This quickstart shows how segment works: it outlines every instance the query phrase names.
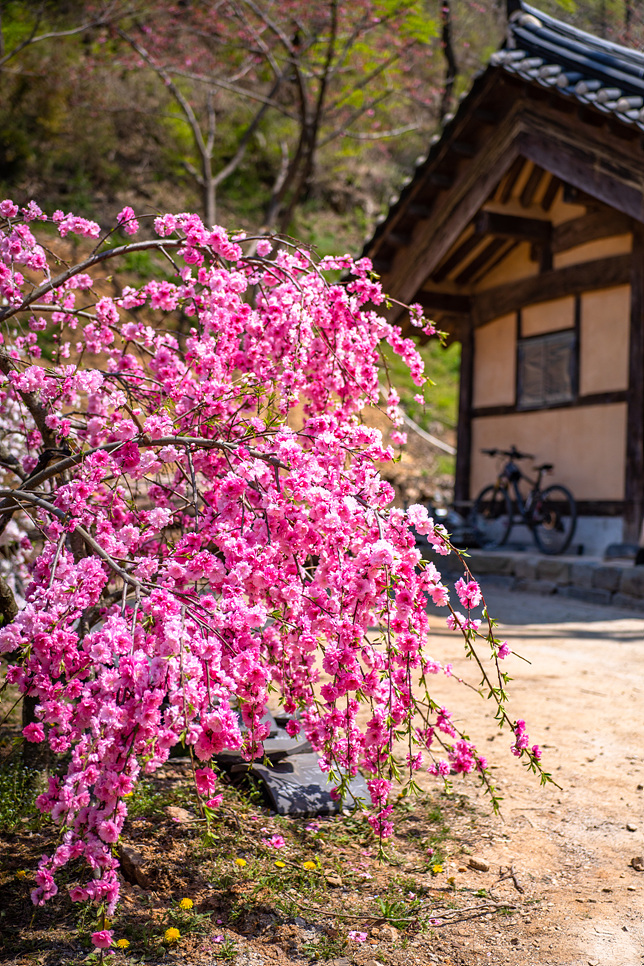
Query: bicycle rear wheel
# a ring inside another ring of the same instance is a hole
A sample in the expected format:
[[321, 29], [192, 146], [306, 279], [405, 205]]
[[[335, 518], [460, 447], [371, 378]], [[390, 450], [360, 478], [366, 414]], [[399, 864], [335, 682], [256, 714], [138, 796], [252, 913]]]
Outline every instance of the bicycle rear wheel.
[[575, 501], [571, 493], [563, 486], [553, 485], [542, 492], [534, 501], [532, 512], [532, 528], [535, 541], [538, 547], [543, 553], [554, 555], [563, 553], [569, 546], [576, 528], [577, 513]]
[[493, 549], [504, 544], [510, 532], [512, 525], [512, 502], [506, 489], [494, 485], [490, 485], [482, 490], [474, 504], [471, 521], [476, 539], [480, 546], [487, 549]]

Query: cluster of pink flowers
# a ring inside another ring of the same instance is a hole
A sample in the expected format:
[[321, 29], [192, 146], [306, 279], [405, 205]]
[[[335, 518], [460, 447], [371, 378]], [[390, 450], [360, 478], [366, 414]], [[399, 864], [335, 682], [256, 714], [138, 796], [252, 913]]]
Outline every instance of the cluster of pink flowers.
[[[14, 621], [0, 630], [0, 652], [10, 656], [6, 679], [37, 699], [37, 720], [24, 735], [70, 757], [66, 773], [51, 779], [38, 804], [62, 829], [61, 845], [41, 862], [33, 900], [40, 904], [56, 893], [55, 872], [70, 860], [83, 857], [92, 871], [86, 883], [72, 888], [72, 899], [101, 902], [111, 911], [118, 898], [117, 862], [113, 853], [127, 813], [127, 799], [141, 774], [153, 773], [182, 740], [202, 763], [195, 780], [208, 808], [221, 802], [209, 761], [223, 748], [238, 748], [248, 760], [262, 753], [269, 688], [279, 690], [286, 713], [301, 712], [290, 731], [303, 730], [339, 783], [361, 769], [371, 776], [372, 824], [381, 835], [392, 831], [389, 771], [396, 738], [406, 731], [415, 750], [408, 755], [409, 775], [419, 768], [436, 735], [447, 754], [447, 771], [482, 770], [484, 762], [429, 697], [425, 676], [445, 671], [428, 653], [428, 599], [449, 607], [449, 591], [433, 564], [422, 565], [412, 526], [441, 553], [451, 552], [446, 535], [420, 506], [398, 510], [376, 464], [394, 456], [378, 432], [359, 418], [365, 404], [379, 400], [380, 343], [385, 340], [408, 363], [416, 384], [423, 384], [422, 360], [409, 340], [368, 306], [384, 299], [366, 259], [354, 264], [348, 256], [323, 263], [351, 274], [348, 284], [329, 284], [308, 253], [260, 244], [251, 258], [243, 255], [243, 242], [187, 213], [155, 219], [155, 235], [145, 242], [176, 276], [92, 298], [91, 263], [106, 253], [100, 246], [84, 264], [53, 277], [31, 227], [41, 210], [0, 202], [0, 316], [6, 337], [0, 352], [0, 419], [22, 471], [17, 477], [6, 470], [2, 509], [18, 509], [10, 490], [20, 489], [21, 525], [31, 533], [38, 552], [17, 561], [24, 603]], [[456, 621], [472, 648], [476, 624], [469, 613], [482, 601], [478, 585], [468, 577], [455, 588], [468, 617]], [[98, 235], [98, 225], [57, 212], [51, 220], [61, 234]], [[58, 464], [24, 481], [42, 447], [64, 447]], [[125, 233], [137, 230], [134, 212], [126, 207], [117, 220]], [[357, 722], [364, 703], [372, 709], [366, 728]], [[7, 338], [15, 321], [23, 322], [21, 334]], [[45, 337], [52, 361], [40, 358]]]

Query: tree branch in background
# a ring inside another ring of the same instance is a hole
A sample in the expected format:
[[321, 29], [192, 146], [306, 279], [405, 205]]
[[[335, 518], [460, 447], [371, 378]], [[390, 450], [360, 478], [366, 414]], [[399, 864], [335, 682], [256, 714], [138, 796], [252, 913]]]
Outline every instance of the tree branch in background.
[[441, 47], [445, 60], [445, 72], [443, 90], [440, 106], [439, 117], [442, 125], [446, 116], [450, 111], [453, 100], [455, 82], [459, 72], [458, 66], [454, 52], [450, 0], [441, 0], [441, 20], [442, 24]]

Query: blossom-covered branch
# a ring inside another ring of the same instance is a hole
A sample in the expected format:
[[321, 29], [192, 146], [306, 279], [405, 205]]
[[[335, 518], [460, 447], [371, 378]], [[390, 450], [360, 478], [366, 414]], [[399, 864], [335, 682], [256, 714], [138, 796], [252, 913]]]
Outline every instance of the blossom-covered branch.
[[[292, 735], [303, 729], [340, 787], [360, 769], [368, 775], [373, 829], [380, 835], [389, 834], [393, 780], [426, 767], [437, 776], [473, 771], [485, 778], [485, 761], [431, 693], [432, 675], [452, 673], [431, 658], [427, 602], [449, 607], [450, 591], [435, 566], [422, 560], [414, 536], [423, 533], [441, 555], [452, 552], [448, 537], [420, 505], [403, 510], [392, 505], [393, 492], [377, 468], [395, 454], [361, 416], [366, 405], [379, 402], [382, 342], [404, 359], [417, 386], [424, 382], [423, 363], [411, 340], [376, 313], [385, 298], [367, 260], [328, 258], [316, 263], [308, 251], [273, 249], [270, 239], [254, 239], [252, 257], [220, 227], [207, 227], [193, 213], [156, 217], [153, 239], [106, 248], [103, 241], [84, 260], [53, 277], [50, 267], [57, 236], [99, 237], [98, 225], [58, 211], [48, 220], [34, 203], [22, 209], [7, 200], [0, 203], [0, 298], [5, 299], [0, 409], [3, 450], [0, 516], [11, 528], [13, 555], [4, 576], [16, 594], [20, 609], [3, 608], [8, 623], [0, 629], [0, 651], [7, 656], [6, 682], [36, 700], [36, 719], [23, 729], [26, 740], [47, 743], [69, 762], [38, 803], [61, 828], [61, 845], [40, 864], [33, 901], [41, 903], [56, 893], [55, 870], [83, 856], [91, 872], [70, 894], [114, 908], [119, 894], [113, 848], [127, 815], [127, 798], [140, 776], [162, 766], [174, 745], [182, 741], [204, 765], [197, 773], [202, 787], [214, 788], [211, 758], [224, 748], [238, 748], [249, 761], [262, 754], [269, 689], [278, 692]], [[448, 621], [484, 673], [484, 684], [514, 736], [513, 749], [532, 767], [540, 767], [522, 722], [509, 721], [504, 706], [503, 648], [473, 615], [483, 599], [468, 570], [454, 589], [467, 614], [451, 611]], [[92, 271], [103, 262], [142, 248], [174, 251], [162, 274], [110, 295]], [[117, 223], [126, 235], [139, 231], [133, 210], [123, 209]], [[388, 414], [400, 423], [396, 393], [389, 392]], [[344, 273], [342, 285], [325, 281], [326, 270]], [[414, 324], [430, 334], [434, 330], [414, 309]]]

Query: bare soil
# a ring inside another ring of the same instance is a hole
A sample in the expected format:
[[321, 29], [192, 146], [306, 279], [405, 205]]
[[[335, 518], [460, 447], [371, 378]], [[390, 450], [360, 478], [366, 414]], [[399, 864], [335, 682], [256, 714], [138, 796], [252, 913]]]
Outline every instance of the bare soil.
[[[127, 938], [130, 947], [115, 953], [112, 962], [169, 963], [203, 966], [227, 961], [247, 966], [327, 961], [339, 966], [396, 966], [435, 963], [445, 966], [476, 966], [483, 963], [549, 966], [637, 966], [644, 961], [644, 876], [630, 862], [644, 853], [644, 704], [644, 619], [571, 600], [507, 593], [491, 584], [485, 593], [511, 647], [531, 663], [512, 659], [511, 714], [526, 719], [531, 738], [543, 745], [545, 765], [560, 786], [541, 787], [509, 753], [509, 735], [498, 730], [487, 703], [454, 682], [442, 681], [444, 702], [459, 708], [460, 722], [493, 763], [496, 783], [505, 797], [501, 817], [493, 816], [483, 793], [472, 782], [455, 782], [451, 796], [429, 781], [421, 798], [397, 802], [397, 831], [383, 862], [364, 822], [349, 817], [321, 820], [285, 819], [269, 814], [257, 796], [243, 797], [229, 788], [208, 842], [189, 795], [189, 763], [172, 760], [139, 799], [123, 838], [138, 854], [145, 887], [125, 880], [122, 900], [114, 920], [115, 938]], [[51, 831], [27, 818], [0, 837], [0, 960], [12, 966], [74, 964], [91, 961], [92, 913], [70, 903], [63, 893], [47, 906], [34, 910], [28, 898], [38, 857], [53, 846]], [[434, 657], [454, 662], [454, 672], [473, 681], [471, 664], [455, 659], [454, 639], [435, 616]], [[181, 932], [176, 943], [164, 942], [165, 929], [173, 926]], [[286, 841], [278, 850], [265, 843], [278, 834]], [[180, 910], [181, 898], [193, 899], [193, 910]]]

